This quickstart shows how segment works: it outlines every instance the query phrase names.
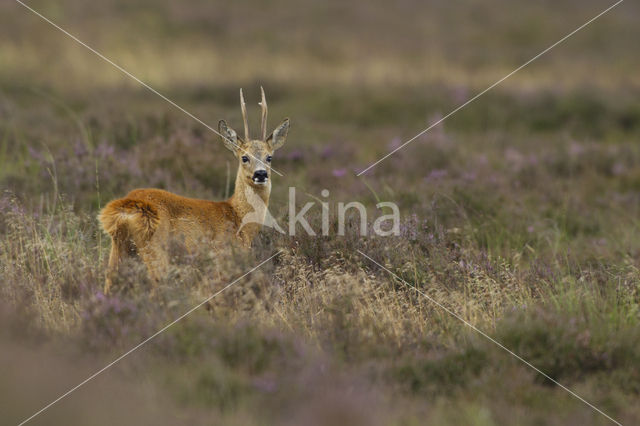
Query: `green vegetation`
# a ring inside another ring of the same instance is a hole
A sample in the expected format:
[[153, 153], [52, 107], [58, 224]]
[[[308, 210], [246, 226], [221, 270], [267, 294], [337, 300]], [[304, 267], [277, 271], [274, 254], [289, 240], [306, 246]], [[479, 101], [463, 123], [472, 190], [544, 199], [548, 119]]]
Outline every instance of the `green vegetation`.
[[[383, 424], [406, 425], [431, 424], [610, 424], [605, 418], [358, 254], [361, 250], [623, 424], [640, 423], [640, 95], [637, 4], [626, 2], [363, 176], [354, 175], [605, 8], [597, 1], [469, 1], [463, 7], [453, 2], [299, 2], [123, 1], [37, 0], [29, 4], [211, 125], [223, 118], [240, 129], [239, 86], [248, 99], [257, 99], [261, 83], [268, 94], [271, 123], [290, 115], [293, 125], [286, 144], [273, 159], [283, 177], [275, 176], [270, 210], [282, 223], [286, 222], [288, 186], [296, 186], [301, 205], [329, 189], [331, 203], [359, 200], [374, 211], [377, 200], [397, 202], [402, 214], [401, 237], [358, 237], [356, 222], [346, 236], [308, 237], [302, 230], [293, 238], [265, 229], [250, 253], [204, 249], [197, 253], [174, 252], [175, 267], [154, 296], [142, 265], [128, 263], [111, 297], [101, 293], [109, 244], [95, 220], [99, 207], [137, 187], [158, 187], [194, 197], [221, 199], [228, 194], [237, 163], [216, 136], [14, 2], [0, 5], [0, 318], [0, 411], [6, 424], [18, 423], [281, 248], [283, 253], [38, 417], [32, 424]], [[308, 216], [315, 230], [321, 226], [319, 207]], [[252, 104], [248, 116], [257, 124], [257, 105]]]

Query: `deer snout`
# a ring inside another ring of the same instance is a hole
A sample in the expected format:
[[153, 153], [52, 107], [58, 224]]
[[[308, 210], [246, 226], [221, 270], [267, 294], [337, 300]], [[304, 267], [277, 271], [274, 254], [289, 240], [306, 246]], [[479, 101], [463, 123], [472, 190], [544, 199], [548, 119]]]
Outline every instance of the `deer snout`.
[[257, 183], [265, 183], [268, 178], [268, 174], [266, 170], [256, 170], [253, 175], [252, 180]]

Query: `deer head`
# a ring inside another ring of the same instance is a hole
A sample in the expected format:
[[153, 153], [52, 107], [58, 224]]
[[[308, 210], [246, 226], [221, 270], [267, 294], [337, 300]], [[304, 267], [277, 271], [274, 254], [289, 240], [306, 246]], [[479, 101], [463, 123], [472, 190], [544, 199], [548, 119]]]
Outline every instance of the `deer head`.
[[285, 118], [268, 137], [267, 134], [267, 104], [264, 91], [261, 86], [262, 99], [260, 103], [261, 109], [261, 131], [259, 139], [250, 139], [249, 128], [247, 116], [247, 111], [242, 89], [240, 89], [240, 99], [244, 125], [244, 138], [239, 137], [236, 132], [223, 120], [219, 121], [218, 128], [225, 146], [234, 153], [239, 162], [238, 171], [238, 179], [243, 179], [243, 183], [256, 187], [270, 187], [271, 163], [274, 152], [284, 144], [289, 128], [289, 119]]

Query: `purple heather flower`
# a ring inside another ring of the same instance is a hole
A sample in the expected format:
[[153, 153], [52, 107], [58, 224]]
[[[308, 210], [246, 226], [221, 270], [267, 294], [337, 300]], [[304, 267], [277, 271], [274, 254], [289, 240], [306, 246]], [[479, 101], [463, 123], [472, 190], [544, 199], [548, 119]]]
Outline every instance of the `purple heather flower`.
[[617, 162], [613, 165], [612, 170], [612, 174], [615, 176], [620, 176], [624, 174], [625, 172], [625, 167], [622, 163], [618, 162]]
[[448, 175], [448, 171], [444, 169], [435, 169], [430, 172], [426, 179], [429, 180], [438, 180], [447, 176]]
[[400, 147], [401, 145], [401, 139], [398, 137], [394, 137], [387, 145], [389, 150], [394, 150]]
[[477, 174], [474, 172], [465, 172], [464, 174], [463, 172], [462, 178], [467, 181], [475, 181], [477, 177]]
[[327, 158], [332, 156], [335, 152], [335, 150], [333, 146], [328, 145], [324, 147], [321, 153], [321, 157], [323, 158]]
[[331, 174], [335, 177], [342, 177], [346, 175], [346, 169], [342, 168], [338, 169], [334, 169]]
[[253, 381], [254, 386], [259, 390], [266, 393], [271, 393], [277, 390], [277, 385], [275, 381], [273, 380], [268, 379], [264, 378], [258, 378]]
[[73, 147], [74, 153], [77, 158], [81, 158], [87, 155], [88, 151], [86, 146], [82, 141], [78, 140], [76, 142]]
[[115, 147], [111, 145], [106, 142], [103, 141], [98, 145], [96, 149], [96, 153], [99, 158], [110, 158], [114, 155], [115, 151]]
[[469, 96], [468, 94], [468, 90], [466, 86], [455, 86], [452, 95], [453, 100], [457, 103], [461, 103], [467, 100]]
[[298, 161], [303, 159], [303, 152], [297, 148], [289, 153], [287, 157], [289, 160]]
[[584, 153], [585, 150], [584, 146], [576, 142], [572, 142], [569, 146], [569, 153], [572, 157], [576, 157]]
[[42, 153], [29, 146], [28, 149], [30, 156], [36, 160], [41, 163], [45, 163], [46, 161]]
[[486, 155], [485, 154], [481, 154], [476, 157], [477, 164], [481, 166], [485, 166], [489, 164], [489, 161]]
[[510, 147], [505, 150], [504, 154], [506, 162], [511, 164], [514, 168], [518, 169], [522, 165], [524, 156], [517, 150], [513, 148]]

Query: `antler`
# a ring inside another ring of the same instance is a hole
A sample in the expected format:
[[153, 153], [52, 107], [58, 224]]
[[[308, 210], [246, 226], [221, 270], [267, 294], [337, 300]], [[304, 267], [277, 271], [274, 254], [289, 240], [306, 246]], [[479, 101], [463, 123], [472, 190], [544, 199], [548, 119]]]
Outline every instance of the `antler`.
[[243, 118], [244, 126], [245, 141], [249, 141], [250, 140], [249, 135], [249, 128], [247, 114], [246, 104], [244, 99], [242, 87], [240, 90], [240, 97], [242, 114]]
[[260, 104], [262, 112], [261, 119], [261, 130], [262, 140], [266, 142], [267, 126], [267, 109], [268, 111], [267, 104], [265, 94], [265, 93], [262, 86], [261, 87], [261, 96], [262, 98]]

